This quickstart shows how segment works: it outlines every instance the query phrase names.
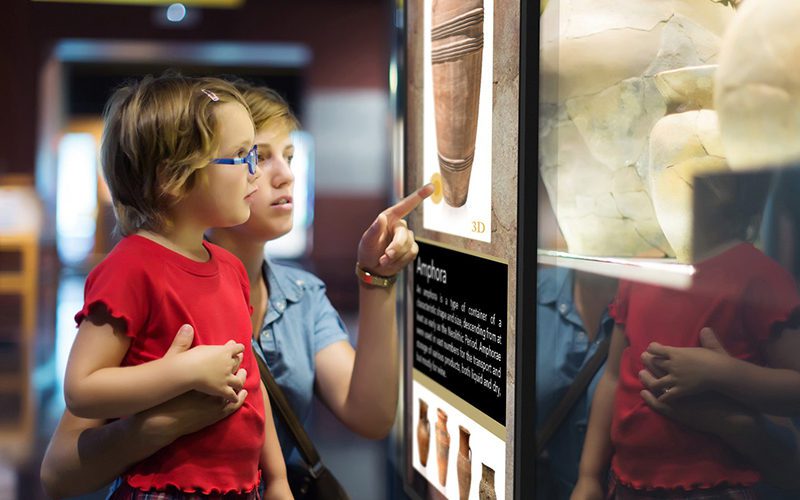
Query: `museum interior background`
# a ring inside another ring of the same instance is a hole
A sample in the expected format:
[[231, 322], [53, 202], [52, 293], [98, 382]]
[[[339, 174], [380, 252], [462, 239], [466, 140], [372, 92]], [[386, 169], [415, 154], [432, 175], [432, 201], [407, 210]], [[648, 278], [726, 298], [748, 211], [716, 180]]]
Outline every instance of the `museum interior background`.
[[[352, 262], [361, 233], [392, 196], [393, 107], [390, 92], [395, 13], [393, 3], [382, 0], [225, 1], [196, 3], [231, 5], [227, 8], [193, 8], [191, 1], [181, 22], [168, 21], [166, 5], [121, 5], [13, 0], [3, 2], [0, 23], [0, 88], [4, 116], [0, 123], [0, 334], [0, 500], [44, 498], [37, 478], [42, 452], [64, 406], [59, 382], [74, 329], [65, 319], [81, 298], [83, 275], [112, 244], [113, 217], [101, 184], [86, 183], [66, 181], [87, 178], [86, 161], [99, 133], [99, 116], [110, 88], [127, 78], [174, 67], [188, 74], [237, 74], [274, 87], [287, 98], [303, 123], [313, 175], [313, 225], [293, 257], [328, 283], [330, 296], [355, 336], [356, 281], [352, 275]], [[389, 498], [391, 486], [386, 459], [386, 442], [370, 442], [353, 437], [319, 406], [311, 431], [324, 457], [354, 498]], [[71, 202], [58, 204], [57, 192]]]

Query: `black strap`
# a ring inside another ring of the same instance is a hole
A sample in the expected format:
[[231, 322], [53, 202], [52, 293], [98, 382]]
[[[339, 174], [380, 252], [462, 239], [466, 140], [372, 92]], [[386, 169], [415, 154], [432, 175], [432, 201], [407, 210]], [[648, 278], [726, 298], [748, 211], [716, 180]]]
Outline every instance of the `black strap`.
[[311, 476], [316, 477], [321, 472], [324, 467], [317, 451], [308, 435], [294, 413], [285, 395], [276, 382], [263, 359], [259, 355], [255, 355], [259, 368], [261, 374], [261, 378], [265, 385], [273, 408], [277, 409], [278, 415], [286, 425], [296, 443], [301, 456], [305, 463], [309, 465]]
[[550, 414], [537, 435], [536, 448], [536, 456], [540, 457], [547, 444], [563, 422], [577, 401], [586, 390], [594, 376], [607, 358], [609, 348], [610, 340], [607, 336], [600, 344], [592, 357], [578, 374], [556, 407]]
[[[283, 392], [275, 380], [262, 357], [254, 353], [258, 365], [262, 380], [267, 390], [272, 406], [276, 409], [281, 420], [285, 423], [295, 442], [302, 458], [309, 467], [309, 472], [315, 479], [325, 468], [317, 451], [306, 431], [296, 416]], [[265, 282], [265, 286], [269, 286], [267, 279], [266, 262], [262, 266], [262, 275]]]

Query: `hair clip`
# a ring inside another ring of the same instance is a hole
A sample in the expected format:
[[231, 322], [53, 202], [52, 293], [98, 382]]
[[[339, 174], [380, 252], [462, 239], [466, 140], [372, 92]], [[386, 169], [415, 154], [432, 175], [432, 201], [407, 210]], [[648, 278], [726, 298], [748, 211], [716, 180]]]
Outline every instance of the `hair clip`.
[[201, 89], [202, 92], [208, 96], [211, 100], [215, 102], [219, 101], [219, 97], [213, 92], [206, 89]]

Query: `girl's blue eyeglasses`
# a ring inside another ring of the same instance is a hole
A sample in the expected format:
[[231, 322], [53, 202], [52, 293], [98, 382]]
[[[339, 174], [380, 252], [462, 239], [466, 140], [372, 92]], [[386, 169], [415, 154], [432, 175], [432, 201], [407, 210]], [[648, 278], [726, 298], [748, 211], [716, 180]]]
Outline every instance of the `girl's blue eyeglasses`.
[[245, 157], [237, 158], [218, 158], [212, 159], [212, 163], [232, 165], [240, 165], [246, 163], [248, 166], [248, 171], [250, 175], [254, 175], [256, 173], [256, 169], [258, 162], [258, 156], [257, 147], [255, 144]]

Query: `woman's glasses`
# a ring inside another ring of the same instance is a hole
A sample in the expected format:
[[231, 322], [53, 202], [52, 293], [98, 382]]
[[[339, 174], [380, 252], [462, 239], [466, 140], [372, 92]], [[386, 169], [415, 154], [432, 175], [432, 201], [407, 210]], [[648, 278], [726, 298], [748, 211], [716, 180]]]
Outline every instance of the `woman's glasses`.
[[255, 174], [258, 161], [258, 156], [257, 147], [255, 144], [245, 157], [237, 158], [218, 158], [212, 159], [212, 163], [232, 165], [240, 165], [246, 163], [248, 166], [248, 171], [251, 176]]

